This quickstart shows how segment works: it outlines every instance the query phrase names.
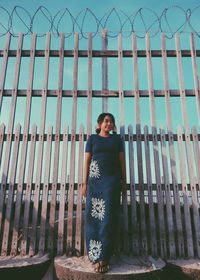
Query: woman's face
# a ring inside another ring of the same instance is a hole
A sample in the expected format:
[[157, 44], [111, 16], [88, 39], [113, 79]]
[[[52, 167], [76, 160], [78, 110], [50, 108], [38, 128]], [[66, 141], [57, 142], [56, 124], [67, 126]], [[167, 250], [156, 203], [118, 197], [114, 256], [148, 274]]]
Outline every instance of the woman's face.
[[108, 115], [106, 116], [105, 117], [103, 121], [100, 125], [101, 130], [103, 130], [105, 132], [110, 132], [112, 129], [113, 131], [114, 125], [112, 118]]

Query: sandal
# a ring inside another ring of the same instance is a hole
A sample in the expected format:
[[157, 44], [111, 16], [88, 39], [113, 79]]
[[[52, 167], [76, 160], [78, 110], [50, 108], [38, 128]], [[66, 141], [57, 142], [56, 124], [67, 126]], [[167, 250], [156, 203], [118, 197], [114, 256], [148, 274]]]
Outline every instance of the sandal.
[[95, 264], [95, 272], [100, 273], [104, 273], [108, 272], [109, 268], [109, 266], [105, 261], [101, 261]]

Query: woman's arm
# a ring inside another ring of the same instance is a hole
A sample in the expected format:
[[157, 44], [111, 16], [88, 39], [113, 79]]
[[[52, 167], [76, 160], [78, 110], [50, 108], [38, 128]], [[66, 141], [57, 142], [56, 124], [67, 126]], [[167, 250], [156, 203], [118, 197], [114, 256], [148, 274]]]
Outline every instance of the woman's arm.
[[121, 181], [122, 185], [122, 191], [125, 192], [126, 190], [126, 169], [125, 160], [125, 156], [124, 152], [120, 152], [119, 155], [119, 159], [121, 168], [121, 172], [122, 178], [121, 177], [122, 183]]
[[85, 196], [86, 196], [87, 182], [88, 181], [89, 167], [91, 159], [91, 153], [86, 152], [85, 155], [84, 170], [84, 178], [83, 182], [82, 195]]

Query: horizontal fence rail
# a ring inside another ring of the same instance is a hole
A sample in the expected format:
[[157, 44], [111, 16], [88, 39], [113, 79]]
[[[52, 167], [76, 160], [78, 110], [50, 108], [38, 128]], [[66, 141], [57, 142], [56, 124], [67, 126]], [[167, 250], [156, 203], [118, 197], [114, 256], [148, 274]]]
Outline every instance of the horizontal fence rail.
[[[113, 58], [118, 57], [118, 51], [116, 50], [91, 50], [92, 57], [108, 57]], [[132, 50], [122, 50], [122, 53], [123, 57], [133, 57], [134, 54]], [[63, 53], [64, 57], [74, 57], [74, 51], [72, 50], [64, 50]], [[162, 51], [160, 50], [152, 50], [151, 53], [152, 57], [162, 57]], [[167, 57], [176, 57], [177, 55], [176, 51], [174, 50], [166, 50], [166, 53]], [[45, 57], [45, 51], [43, 50], [35, 50], [35, 57]], [[147, 57], [147, 52], [144, 50], [137, 50], [136, 55], [137, 53], [137, 57]], [[192, 55], [190, 50], [181, 50], [181, 55], [184, 57], [191, 57]], [[22, 50], [21, 53], [21, 57], [30, 57], [31, 55], [31, 51], [29, 50]], [[88, 57], [88, 51], [84, 50], [79, 50], [78, 53], [78, 57]], [[50, 57], [59, 57], [60, 53], [58, 50], [50, 50]], [[18, 51], [14, 50], [9, 50], [8, 53], [9, 57], [16, 57]], [[198, 58], [200, 55], [200, 50], [196, 50], [195, 54]], [[0, 57], [4, 57], [4, 51], [0, 49]]]
[[[104, 90], [103, 94], [101, 90], [91, 90], [91, 96], [94, 97], [118, 97], [119, 95], [119, 91], [117, 90]], [[123, 93], [124, 93], [124, 97], [136, 97], [136, 96], [138, 92], [140, 97], [146, 97], [150, 96], [148, 90], [138, 90], [140, 91], [134, 90], [124, 90]], [[77, 97], [88, 97], [88, 91], [86, 90], [77, 90]], [[62, 90], [62, 96], [65, 97], [72, 97], [73, 95], [73, 90]], [[154, 96], [157, 97], [165, 97], [165, 91], [163, 90], [154, 90]], [[181, 94], [179, 90], [169, 90], [169, 95], [173, 97], [181, 96]], [[47, 90], [47, 96], [50, 97], [57, 97], [57, 90]], [[22, 89], [17, 90], [17, 95], [21, 97], [26, 97], [27, 95], [27, 91]], [[37, 97], [41, 97], [42, 95], [42, 90], [32, 90], [31, 95]], [[186, 97], [187, 96], [191, 96], [191, 97], [196, 95], [195, 90], [185, 90]], [[5, 89], [3, 92], [3, 96], [12, 96], [12, 90]]]

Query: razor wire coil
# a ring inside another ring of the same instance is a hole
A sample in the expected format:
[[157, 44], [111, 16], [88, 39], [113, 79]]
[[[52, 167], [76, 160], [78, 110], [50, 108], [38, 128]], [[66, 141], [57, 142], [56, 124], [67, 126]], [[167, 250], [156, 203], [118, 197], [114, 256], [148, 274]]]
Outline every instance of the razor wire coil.
[[[138, 38], [144, 38], [146, 33], [149, 32], [151, 37], [154, 37], [161, 32], [165, 34], [166, 38], [173, 38], [175, 33], [193, 32], [196, 36], [200, 37], [200, 31], [196, 19], [200, 13], [200, 5], [192, 9], [186, 9], [186, 10], [179, 6], [173, 6], [166, 8], [159, 13], [154, 11], [153, 9], [144, 7], [139, 9], [131, 14], [128, 14], [121, 9], [113, 8], [106, 12], [100, 17], [95, 14], [91, 9], [87, 8], [80, 11], [74, 16], [68, 8], [64, 8], [52, 14], [45, 6], [40, 6], [32, 14], [26, 9], [21, 6], [15, 6], [10, 12], [4, 7], [0, 5], [0, 38], [8, 33], [10, 33], [14, 38], [18, 36], [19, 32], [23, 32], [26, 35], [36, 32], [38, 36], [45, 36], [46, 33], [49, 32], [58, 37], [61, 32], [65, 34], [65, 38], [72, 36], [76, 31], [80, 34], [79, 38], [88, 38], [88, 32], [92, 33], [92, 37], [102, 34], [102, 30], [107, 30], [107, 37], [117, 37], [121, 32], [123, 37], [129, 37], [134, 32]], [[174, 24], [173, 15], [176, 16], [176, 24]], [[91, 30], [87, 30], [89, 25]], [[39, 26], [39, 30], [37, 31], [38, 26]]]

